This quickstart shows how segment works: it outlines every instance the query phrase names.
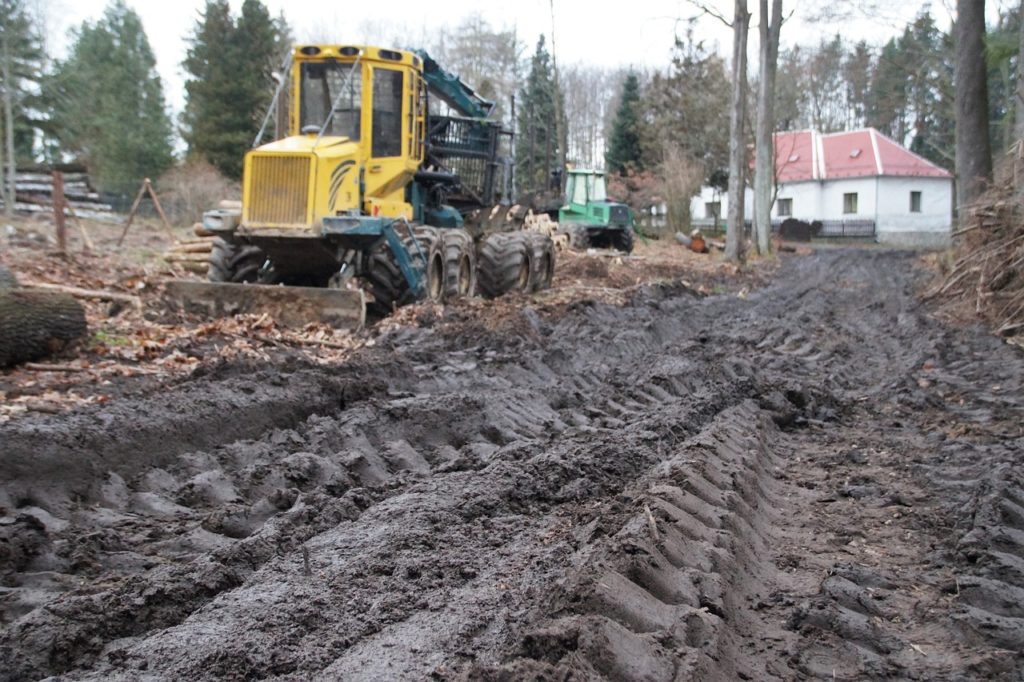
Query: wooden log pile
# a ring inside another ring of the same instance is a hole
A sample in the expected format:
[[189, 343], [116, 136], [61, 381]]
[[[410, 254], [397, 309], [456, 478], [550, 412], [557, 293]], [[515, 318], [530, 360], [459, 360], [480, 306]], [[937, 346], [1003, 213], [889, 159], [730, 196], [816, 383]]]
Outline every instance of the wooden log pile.
[[[21, 211], [32, 212], [44, 212], [52, 209], [53, 201], [53, 174], [49, 169], [41, 168], [19, 169], [15, 174], [16, 208]], [[82, 214], [103, 213], [111, 213], [113, 209], [92, 186], [84, 170], [72, 168], [64, 173], [64, 187], [65, 205], [70, 207], [74, 212]]]
[[175, 264], [188, 272], [206, 275], [209, 257], [212, 250], [214, 239], [213, 233], [204, 229], [199, 222], [192, 226], [197, 239], [181, 241], [174, 244], [165, 251], [163, 258], [166, 262]]
[[956, 241], [956, 260], [939, 282], [925, 296], [940, 299], [947, 305], [981, 318], [990, 324], [996, 333], [1005, 336], [1024, 336], [1024, 141], [1019, 141], [1010, 151], [999, 167], [994, 184], [974, 205], [967, 207], [960, 228], [953, 234]]

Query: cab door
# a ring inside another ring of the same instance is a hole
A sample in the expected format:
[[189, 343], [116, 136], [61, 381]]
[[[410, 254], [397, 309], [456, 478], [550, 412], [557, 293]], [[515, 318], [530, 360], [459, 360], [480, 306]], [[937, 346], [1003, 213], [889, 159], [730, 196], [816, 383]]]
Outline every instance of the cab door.
[[412, 219], [412, 208], [405, 200], [405, 189], [419, 165], [419, 147], [409, 142], [417, 136], [417, 101], [418, 89], [413, 81], [416, 74], [408, 68], [373, 65], [371, 71], [370, 156], [366, 164], [365, 185], [366, 212], [372, 215], [403, 216]]

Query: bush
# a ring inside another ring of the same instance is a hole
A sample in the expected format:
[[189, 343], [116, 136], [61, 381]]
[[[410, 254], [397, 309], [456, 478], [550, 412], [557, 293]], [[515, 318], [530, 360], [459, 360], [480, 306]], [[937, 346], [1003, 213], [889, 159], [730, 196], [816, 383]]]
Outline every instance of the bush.
[[229, 180], [221, 174], [209, 163], [200, 159], [191, 159], [173, 168], [161, 177], [156, 185], [161, 202], [172, 224], [190, 224], [200, 220], [204, 211], [217, 207], [220, 201], [227, 199], [238, 200], [241, 196], [241, 188], [239, 183]]

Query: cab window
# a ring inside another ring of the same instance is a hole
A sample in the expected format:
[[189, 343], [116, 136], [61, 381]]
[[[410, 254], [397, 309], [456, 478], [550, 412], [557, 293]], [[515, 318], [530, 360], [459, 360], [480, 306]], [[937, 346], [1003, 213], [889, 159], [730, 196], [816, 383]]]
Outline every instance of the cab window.
[[587, 184], [585, 178], [578, 176], [571, 176], [571, 189], [570, 202], [577, 204], [587, 204]]
[[357, 142], [360, 138], [361, 98], [362, 84], [359, 74], [352, 74], [353, 64], [330, 62], [311, 62], [302, 64], [301, 76], [300, 129], [310, 126], [322, 127], [327, 120], [333, 105], [335, 109], [329, 128], [323, 132], [325, 136], [345, 136]]
[[393, 157], [401, 155], [402, 144], [402, 97], [404, 72], [395, 70], [378, 68], [373, 71], [373, 108], [372, 157]]

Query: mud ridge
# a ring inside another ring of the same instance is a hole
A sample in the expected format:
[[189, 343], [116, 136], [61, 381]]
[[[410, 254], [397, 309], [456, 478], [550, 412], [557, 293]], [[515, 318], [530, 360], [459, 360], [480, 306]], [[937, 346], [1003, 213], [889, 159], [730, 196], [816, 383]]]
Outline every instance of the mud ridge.
[[839, 250], [787, 261], [771, 284], [748, 295], [699, 298], [679, 286], [643, 288], [623, 307], [588, 301], [546, 314], [529, 307], [496, 323], [454, 307], [426, 325], [393, 329], [343, 366], [225, 365], [164, 392], [69, 416], [14, 421], [0, 436], [0, 679], [546, 679], [1012, 679], [1024, 661], [1020, 603], [1024, 572], [1024, 484], [1021, 474], [1024, 357], [978, 330], [949, 328], [935, 321], [916, 299], [912, 254]]

